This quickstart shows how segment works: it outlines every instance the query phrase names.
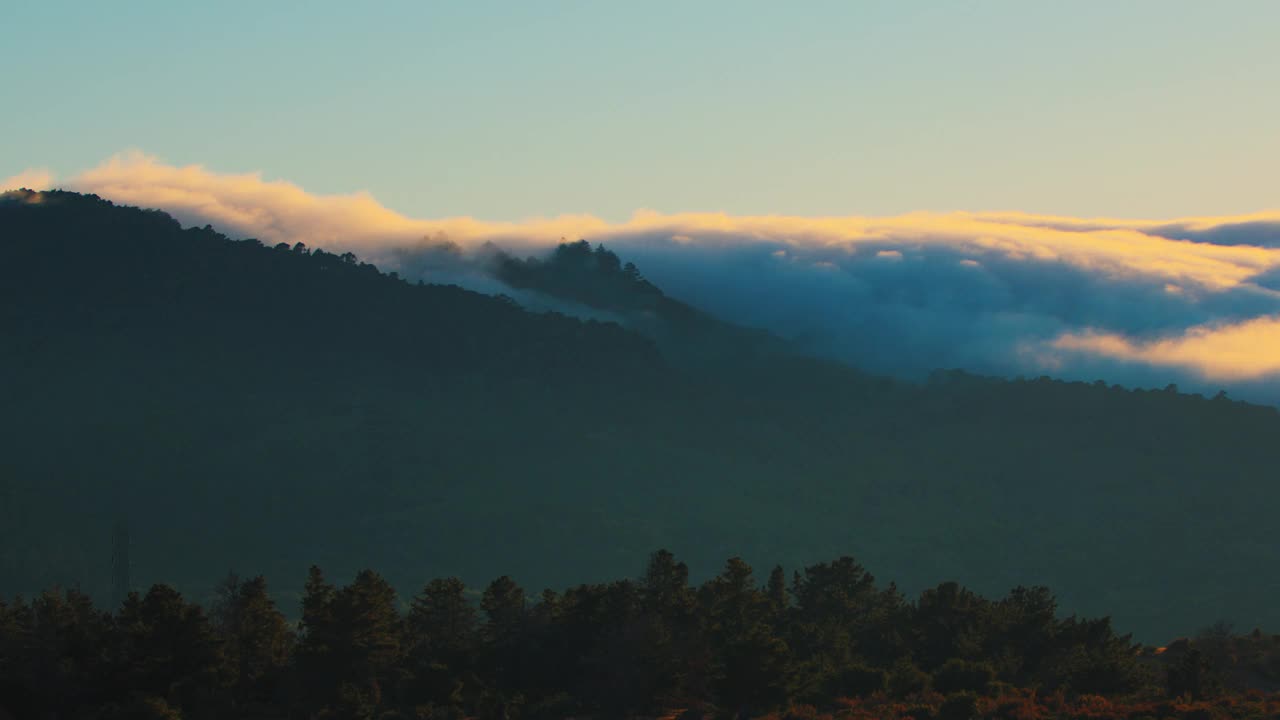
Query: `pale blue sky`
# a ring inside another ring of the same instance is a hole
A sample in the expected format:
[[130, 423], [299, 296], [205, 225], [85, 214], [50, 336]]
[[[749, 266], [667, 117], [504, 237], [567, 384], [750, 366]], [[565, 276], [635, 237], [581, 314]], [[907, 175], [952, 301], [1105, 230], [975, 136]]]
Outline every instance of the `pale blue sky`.
[[223, 172], [258, 171], [320, 193], [368, 190], [389, 207], [417, 217], [468, 215], [495, 220], [579, 212], [620, 220], [638, 208], [747, 214], [892, 214], [914, 210], [1017, 210], [1041, 213], [1146, 217], [1240, 213], [1280, 206], [1280, 1], [1112, 2], [655, 2], [248, 2], [180, 3], [27, 2], [7, 5], [0, 16], [0, 177], [42, 166], [65, 178], [125, 148], [139, 148], [174, 164], [199, 163]]

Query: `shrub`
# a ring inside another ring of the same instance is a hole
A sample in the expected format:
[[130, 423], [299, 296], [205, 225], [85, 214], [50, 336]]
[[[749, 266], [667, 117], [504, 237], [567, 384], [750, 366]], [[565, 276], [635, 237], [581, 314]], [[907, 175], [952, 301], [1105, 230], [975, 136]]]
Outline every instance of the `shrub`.
[[932, 707], [925, 705], [916, 705], [907, 709], [902, 715], [903, 718], [910, 718], [913, 720], [933, 720], [933, 711]]
[[892, 696], [900, 698], [927, 691], [931, 686], [931, 678], [929, 674], [919, 669], [909, 660], [904, 658], [895, 665], [887, 677], [887, 685], [888, 691]]
[[986, 663], [976, 663], [954, 658], [949, 660], [933, 674], [933, 685], [938, 691], [949, 694], [967, 691], [983, 695], [988, 691], [995, 676], [995, 672], [991, 665]]
[[977, 696], [970, 692], [959, 692], [947, 696], [940, 707], [937, 716], [937, 720], [973, 720], [978, 717]]
[[811, 705], [792, 705], [783, 715], [783, 720], [815, 720], [820, 716], [816, 707]]
[[882, 670], [859, 664], [855, 664], [841, 669], [830, 680], [832, 695], [843, 696], [864, 697], [877, 692], [882, 692], [886, 689], [887, 674]]

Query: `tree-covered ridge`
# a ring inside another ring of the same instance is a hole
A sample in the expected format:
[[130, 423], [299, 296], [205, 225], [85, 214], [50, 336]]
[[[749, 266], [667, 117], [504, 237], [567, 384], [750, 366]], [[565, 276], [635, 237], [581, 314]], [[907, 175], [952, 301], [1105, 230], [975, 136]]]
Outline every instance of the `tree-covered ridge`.
[[[608, 578], [637, 565], [651, 547], [670, 547], [703, 573], [729, 554], [762, 566], [799, 567], [845, 551], [893, 572], [911, 596], [945, 576], [992, 596], [1022, 582], [1063, 588], [1062, 607], [1089, 616], [1108, 612], [1143, 641], [1163, 640], [1222, 617], [1244, 627], [1280, 625], [1280, 611], [1265, 590], [1280, 582], [1272, 530], [1280, 489], [1271, 479], [1280, 463], [1280, 418], [1272, 408], [1178, 393], [1039, 379], [1003, 381], [945, 372], [920, 386], [873, 377], [839, 365], [777, 353], [748, 362], [671, 363], [680, 346], [670, 336], [654, 342], [625, 327], [527, 311], [509, 302], [447, 286], [416, 286], [332, 253], [228, 240], [209, 228], [183, 229], [168, 216], [69, 193], [6, 194], [0, 213], [0, 436], [6, 439], [0, 478], [0, 595], [78, 584], [97, 599], [109, 595], [112, 527], [129, 524], [135, 584], [166, 583], [205, 603], [215, 594], [207, 579], [226, 570], [280, 578], [313, 561], [341, 577], [375, 565], [403, 592], [430, 576], [457, 576], [474, 585], [501, 574], [518, 575], [538, 588]], [[293, 608], [287, 588], [275, 600]]]
[[[324, 345], [333, 340], [365, 342], [388, 363], [410, 359], [420, 369], [495, 371], [543, 378], [560, 373], [597, 373], [606, 366], [633, 373], [659, 361], [650, 344], [612, 324], [576, 320], [554, 313], [530, 315], [508, 301], [451, 286], [410, 284], [348, 254], [337, 255], [298, 244], [267, 247], [255, 240], [233, 241], [209, 227], [184, 229], [164, 212], [117, 206], [100, 198], [72, 193], [16, 191], [0, 199], [5, 229], [5, 261], [0, 277], [6, 329], [21, 333], [67, 333], [68, 323], [138, 325], [154, 333], [189, 338], [227, 329], [219, 323], [246, 325], [239, 316], [253, 316], [254, 342], [273, 342], [283, 330], [295, 336], [290, 342]], [[343, 352], [341, 348], [327, 347], [326, 354]]]
[[296, 624], [288, 623], [260, 578], [226, 578], [208, 609], [191, 603], [166, 584], [129, 595], [117, 609], [104, 613], [79, 591], [49, 590], [32, 599], [0, 603], [0, 708], [21, 717], [97, 718], [439, 718], [816, 717], [821, 713], [863, 718], [1046, 718], [1131, 716], [1188, 717], [1213, 707], [1212, 717], [1245, 717], [1280, 705], [1280, 636], [1213, 631], [1167, 648], [1143, 648], [1113, 629], [1109, 620], [1060, 616], [1053, 594], [1045, 587], [1018, 587], [999, 599], [988, 599], [951, 581], [932, 587], [910, 602], [894, 585], [882, 586], [850, 556], [806, 567], [790, 576], [779, 566], [761, 580], [741, 558], [731, 558], [719, 574], [698, 585], [690, 583], [688, 568], [667, 551], [657, 551], [639, 577], [531, 594], [506, 575], [472, 593], [459, 578], [434, 579], [404, 601], [379, 573], [364, 569], [346, 586], [335, 585], [314, 565], [305, 580]]
[[608, 310], [655, 310], [664, 296], [661, 290], [645, 279], [633, 263], [623, 263], [616, 254], [600, 245], [593, 249], [585, 239], [572, 243], [561, 243], [547, 258], [529, 257], [521, 261], [502, 252], [494, 260], [496, 276], [513, 287], [535, 289], [555, 296], [578, 301], [596, 308]]
[[623, 318], [629, 328], [656, 341], [668, 360], [681, 366], [702, 368], [762, 364], [783, 356], [796, 354], [785, 342], [768, 332], [733, 325], [669, 296], [645, 278], [635, 264], [622, 261], [617, 254], [601, 245], [594, 248], [585, 239], [570, 243], [563, 242], [545, 257], [530, 257], [520, 260], [504, 252], [497, 252], [489, 264], [494, 276], [511, 287], [530, 290], [613, 313]]

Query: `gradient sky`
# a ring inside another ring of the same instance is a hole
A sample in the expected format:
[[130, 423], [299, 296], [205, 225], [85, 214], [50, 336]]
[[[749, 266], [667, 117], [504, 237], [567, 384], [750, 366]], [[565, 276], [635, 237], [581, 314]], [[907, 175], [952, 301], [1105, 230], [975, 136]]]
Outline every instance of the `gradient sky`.
[[1164, 217], [1252, 212], [1280, 206], [1279, 2], [1251, 2], [773, 2], [254, 2], [184, 3], [137, 1], [126, 3], [27, 2], [6, 6], [1, 24], [0, 177], [39, 166], [62, 178], [126, 148], [141, 148], [175, 164], [201, 163], [219, 172], [258, 170], [323, 194], [367, 190], [390, 208], [420, 218], [465, 215], [497, 220], [580, 212], [620, 220], [637, 208], [741, 214], [884, 215], [916, 210], [1009, 210], [1079, 216]]

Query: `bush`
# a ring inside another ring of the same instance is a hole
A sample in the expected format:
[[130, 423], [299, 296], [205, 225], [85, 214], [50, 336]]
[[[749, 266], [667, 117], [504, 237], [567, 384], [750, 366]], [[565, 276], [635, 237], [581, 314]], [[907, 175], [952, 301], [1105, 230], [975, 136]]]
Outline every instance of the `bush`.
[[986, 663], [974, 663], [954, 658], [949, 660], [933, 674], [933, 685], [939, 692], [946, 693], [970, 692], [981, 694], [987, 693], [996, 674], [991, 665]]
[[1002, 692], [996, 698], [991, 716], [999, 720], [1038, 720], [1047, 717], [1045, 709], [1039, 705], [1034, 691], [1022, 691], [1010, 689]]
[[819, 716], [817, 708], [811, 705], [793, 705], [788, 708], [783, 716], [783, 720], [816, 720]]
[[828, 696], [847, 697], [864, 697], [877, 692], [882, 692], [886, 689], [887, 675], [883, 670], [859, 664], [855, 664], [841, 669], [828, 680]]
[[924, 705], [917, 705], [909, 708], [903, 713], [903, 718], [910, 718], [913, 720], [933, 720], [933, 710], [930, 706]]
[[888, 692], [895, 697], [902, 698], [929, 690], [931, 686], [931, 678], [929, 674], [921, 670], [909, 660], [904, 658], [895, 664], [887, 679]]
[[937, 720], [973, 720], [978, 717], [977, 696], [970, 692], [959, 692], [947, 696], [938, 711]]
[[1211, 664], [1199, 649], [1193, 648], [1166, 670], [1166, 685], [1168, 694], [1172, 698], [1188, 696], [1195, 701], [1218, 695], [1222, 689], [1221, 681]]
[[571, 717], [578, 712], [581, 704], [569, 694], [562, 692], [529, 704], [523, 710], [522, 717], [526, 720], [558, 720], [562, 718]]

